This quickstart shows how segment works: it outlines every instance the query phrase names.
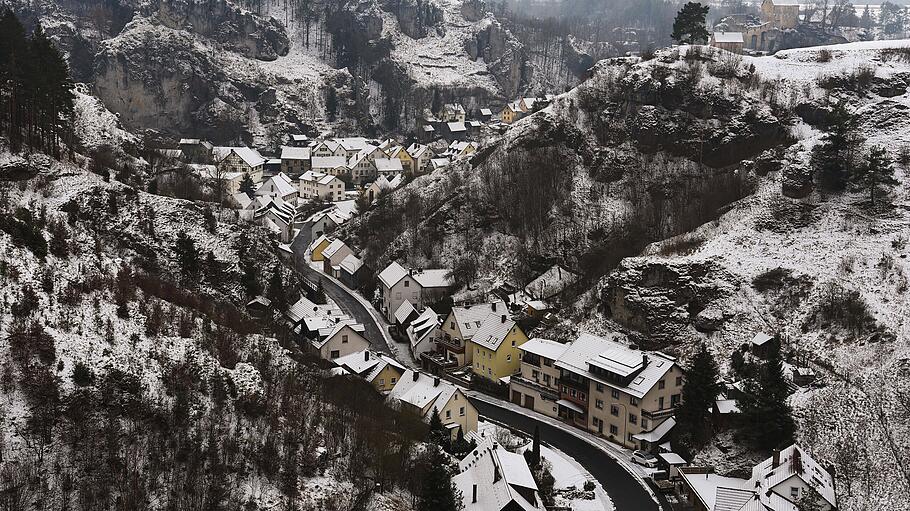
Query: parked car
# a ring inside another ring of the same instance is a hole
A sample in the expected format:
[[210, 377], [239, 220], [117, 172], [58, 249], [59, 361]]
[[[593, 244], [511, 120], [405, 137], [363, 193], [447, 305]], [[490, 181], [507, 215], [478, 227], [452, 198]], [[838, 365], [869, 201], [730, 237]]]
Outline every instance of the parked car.
[[657, 465], [657, 458], [653, 455], [645, 451], [637, 450], [633, 452], [631, 459], [632, 462], [643, 466], [649, 468], [655, 468]]

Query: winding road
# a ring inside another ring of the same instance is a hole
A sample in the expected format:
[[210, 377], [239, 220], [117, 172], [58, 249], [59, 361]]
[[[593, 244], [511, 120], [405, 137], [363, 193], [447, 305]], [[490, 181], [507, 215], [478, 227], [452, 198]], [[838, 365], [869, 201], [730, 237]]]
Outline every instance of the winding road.
[[535, 427], [539, 427], [541, 440], [572, 457], [596, 478], [612, 500], [617, 511], [655, 511], [672, 509], [662, 494], [656, 493], [660, 505], [654, 501], [651, 495], [642, 485], [641, 481], [632, 475], [615, 460], [595, 445], [565, 430], [534, 418], [528, 415], [495, 405], [487, 401], [469, 397], [480, 415], [511, 426], [532, 435]]

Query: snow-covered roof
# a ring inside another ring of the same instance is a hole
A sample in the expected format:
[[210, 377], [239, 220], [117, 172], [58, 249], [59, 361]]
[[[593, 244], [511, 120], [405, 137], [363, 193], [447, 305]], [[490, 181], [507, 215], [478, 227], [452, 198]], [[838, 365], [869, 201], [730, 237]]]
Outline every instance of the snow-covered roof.
[[394, 313], [394, 316], [397, 323], [402, 325], [406, 323], [407, 319], [411, 314], [416, 312], [416, 310], [409, 300], [404, 300], [398, 308]]
[[449, 275], [452, 271], [449, 269], [422, 269], [418, 270], [414, 270], [412, 274], [413, 279], [424, 288], [450, 287], [453, 283]]
[[378, 276], [379, 280], [387, 287], [390, 288], [397, 284], [397, 283], [408, 274], [407, 270], [396, 261], [392, 261]]
[[684, 465], [688, 462], [678, 454], [674, 452], [665, 452], [657, 454], [665, 462], [670, 465]]
[[[512, 510], [531, 511], [543, 509], [538, 490], [526, 461], [522, 455], [509, 452], [500, 446], [491, 438], [487, 437], [480, 442], [477, 447], [459, 463], [459, 473], [452, 477], [452, 481], [462, 494], [464, 511], [500, 511], [506, 509]], [[532, 496], [533, 502], [529, 502], [523, 494]], [[476, 503], [474, 499], [474, 491], [476, 487]]]
[[253, 201], [246, 192], [239, 192], [232, 195], [232, 199], [240, 206], [240, 209], [246, 209]]
[[763, 332], [760, 332], [755, 334], [750, 343], [756, 346], [761, 346], [765, 344], [773, 339], [773, 337]]
[[550, 340], [538, 338], [528, 340], [518, 348], [524, 352], [534, 354], [552, 360], [557, 360], [568, 348], [569, 345]]
[[[777, 486], [793, 477], [799, 478], [807, 485], [815, 489], [824, 500], [833, 507], [836, 507], [836, 498], [833, 478], [829, 472], [823, 468], [806, 452], [795, 444], [793, 444], [779, 452], [779, 463], [774, 467], [773, 456], [756, 465], [752, 471], [752, 476], [749, 481], [749, 486], [755, 488], [759, 498], [766, 506], [770, 507], [770, 502], [765, 502], [770, 496], [766, 493], [772, 493]], [[790, 491], [787, 489], [777, 490], [782, 493]]]
[[420, 410], [426, 409], [425, 419], [429, 418], [434, 408], [440, 411], [458, 390], [455, 385], [436, 377], [408, 369], [402, 376], [387, 398], [392, 402], [398, 401], [411, 404]]
[[499, 313], [490, 314], [483, 322], [479, 330], [473, 335], [471, 341], [485, 348], [496, 351], [513, 328], [517, 328], [516, 323], [506, 315], [506, 310]]
[[481, 108], [480, 110], [480, 114], [484, 116], [492, 116], [492, 112], [491, 109], [487, 108]]
[[737, 403], [736, 399], [718, 399], [715, 403], [718, 410], [718, 413], [723, 415], [727, 414], [740, 413], [740, 410]]
[[525, 291], [530, 295], [538, 299], [546, 300], [560, 293], [566, 288], [578, 280], [578, 276], [558, 264], [551, 267], [545, 272], [530, 282], [525, 287]]
[[310, 249], [313, 250], [325, 241], [329, 241], [330, 244], [332, 240], [333, 239], [324, 234], [322, 234], [313, 241], [310, 245]]
[[[570, 371], [598, 382], [604, 385], [621, 390], [637, 398], [642, 398], [675, 364], [674, 360], [660, 352], [651, 352], [647, 353], [627, 347], [618, 342], [589, 334], [583, 333], [575, 340], [555, 363], [556, 367]], [[609, 371], [618, 371], [626, 375], [631, 375], [635, 372], [628, 372], [629, 368], [634, 367], [639, 371], [628, 385], [624, 386], [611, 379], [590, 371], [591, 364]], [[644, 355], [648, 355], [648, 364], [644, 364]], [[605, 358], [600, 356], [606, 354]]]
[[401, 160], [396, 158], [375, 158], [374, 163], [379, 173], [399, 173], [403, 171], [403, 168]]
[[347, 159], [343, 156], [315, 156], [311, 158], [311, 169], [333, 169], [347, 165]]
[[213, 148], [213, 154], [216, 161], [220, 162], [232, 153], [236, 154], [239, 157], [248, 165], [251, 167], [255, 167], [263, 165], [266, 160], [257, 150], [248, 147], [240, 146], [235, 147], [227, 146], [218, 146]]
[[200, 144], [200, 139], [196, 138], [183, 138], [179, 140], [179, 145], [196, 145]]
[[428, 149], [429, 146], [417, 143], [413, 143], [406, 150], [407, 152], [412, 158], [417, 159], [423, 156], [423, 155]]
[[371, 381], [386, 367], [390, 365], [398, 369], [403, 372], [405, 368], [395, 360], [381, 353], [376, 352], [372, 350], [362, 350], [339, 358], [334, 360], [334, 363], [345, 368], [353, 374], [359, 375], [368, 381]]
[[339, 264], [340, 268], [348, 273], [352, 275], [356, 273], [363, 265], [363, 261], [352, 253], [345, 257]]
[[307, 160], [311, 159], [311, 148], [305, 147], [282, 146], [280, 157], [283, 160]]
[[447, 166], [451, 163], [450, 159], [445, 157], [438, 158], [431, 158], [431, 166], [435, 169], [441, 168]]
[[356, 333], [362, 336], [365, 331], [365, 326], [348, 317], [336, 318], [332, 324], [318, 330], [318, 339], [311, 343], [318, 349], [325, 345], [326, 343], [347, 327]]
[[480, 329], [484, 322], [490, 315], [495, 314], [499, 315], [507, 313], [507, 308], [504, 301], [500, 300], [493, 302], [483, 303], [453, 307], [449, 317], [452, 318], [457, 325], [464, 340], [470, 340]]
[[650, 443], [657, 443], [664, 439], [669, 432], [675, 427], [676, 423], [675, 417], [670, 417], [662, 422], [650, 431], [633, 435], [633, 438], [642, 441], [646, 441]]
[[716, 43], [743, 43], [743, 34], [740, 32], [729, 32], [722, 31], [713, 33], [713, 38]]
[[286, 175], [282, 173], [279, 173], [271, 177], [259, 187], [255, 193], [258, 195], [265, 195], [276, 194], [280, 197], [286, 197], [287, 195], [295, 193], [297, 190], [292, 183], [291, 179]]
[[464, 122], [448, 122], [447, 125], [448, 131], [451, 133], [466, 132], [466, 127]]
[[347, 245], [340, 239], [335, 239], [323, 251], [323, 256], [329, 258], [330, 258], [336, 253]]
[[407, 329], [407, 333], [409, 338], [412, 349], [416, 347], [426, 336], [432, 333], [434, 329], [440, 325], [441, 321], [438, 314], [432, 309], [427, 307], [418, 317], [411, 322]]

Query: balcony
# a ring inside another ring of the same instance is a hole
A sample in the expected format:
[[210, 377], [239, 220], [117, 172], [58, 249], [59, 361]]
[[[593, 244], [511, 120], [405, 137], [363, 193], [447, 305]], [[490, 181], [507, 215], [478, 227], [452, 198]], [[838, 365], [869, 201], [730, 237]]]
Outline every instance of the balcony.
[[440, 339], [437, 343], [440, 348], [453, 353], [459, 354], [463, 354], [465, 349], [464, 345], [461, 344], [459, 340], [450, 338], [447, 336]]
[[672, 407], [655, 411], [641, 410], [641, 416], [648, 419], [653, 420], [662, 420], [669, 417], [674, 415], [676, 410]]
[[557, 389], [543, 385], [541, 382], [525, 378], [519, 375], [513, 375], [510, 382], [536, 390], [538, 392], [543, 396], [549, 397], [553, 401], [559, 400], [559, 393]]
[[583, 383], [579, 382], [569, 379], [557, 378], [556, 383], [557, 387], [565, 386], [573, 389], [579, 390], [587, 394], [589, 391], [589, 385], [587, 381]]

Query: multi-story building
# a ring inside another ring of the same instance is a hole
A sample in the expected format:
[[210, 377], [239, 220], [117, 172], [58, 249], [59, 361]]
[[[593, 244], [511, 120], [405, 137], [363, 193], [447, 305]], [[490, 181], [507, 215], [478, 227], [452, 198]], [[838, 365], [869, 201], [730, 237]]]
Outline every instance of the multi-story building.
[[213, 155], [221, 172], [239, 172], [249, 175], [254, 183], [260, 183], [262, 180], [264, 167], [266, 160], [257, 150], [246, 147], [215, 147], [213, 150]]
[[343, 181], [337, 177], [319, 172], [311, 171], [307, 171], [299, 177], [299, 196], [304, 198], [315, 199], [319, 199], [332, 202], [343, 200], [345, 195], [345, 185]]
[[382, 301], [381, 309], [387, 320], [391, 322], [395, 321], [394, 314], [405, 300], [410, 301], [413, 306], [420, 307], [433, 304], [445, 296], [451, 290], [452, 282], [449, 277], [450, 269], [430, 269], [424, 270], [406, 269], [394, 260], [378, 276]]
[[438, 346], [439, 350], [444, 352], [446, 359], [456, 361], [459, 366], [473, 363], [473, 353], [465, 350], [466, 344], [481, 327], [484, 321], [492, 314], [504, 314], [507, 310], [505, 303], [501, 300], [493, 302], [459, 306], [453, 307], [442, 325], [442, 332], [443, 336]]
[[518, 371], [520, 366], [520, 354], [519, 349], [528, 339], [520, 327], [503, 311], [499, 313], [492, 313], [484, 320], [480, 328], [466, 345], [466, 351], [471, 352], [473, 361], [472, 370], [474, 374], [494, 381], [499, 382], [501, 378], [510, 377]]
[[519, 347], [521, 357], [520, 372], [511, 378], [510, 382], [512, 402], [546, 415], [558, 417], [558, 409], [557, 402], [560, 398], [560, 388], [559, 384], [560, 370], [555, 367], [555, 363], [566, 350], [569, 345], [549, 340], [536, 338], [528, 341]]
[[[542, 368], [545, 360], [551, 361], [552, 367], [558, 370], [556, 410], [555, 415], [569, 423], [603, 436], [624, 446], [636, 449], [645, 447], [653, 437], [648, 435], [672, 417], [681, 399], [684, 373], [673, 357], [659, 352], [646, 352], [630, 348], [612, 339], [583, 334], [559, 353], [558, 347], [547, 343], [533, 343], [521, 351], [529, 356], [526, 362], [523, 355], [521, 377], [511, 380], [512, 400], [551, 416], [555, 414], [549, 405], [538, 405], [537, 400], [548, 401], [543, 396], [554, 397], [551, 386], [540, 385], [544, 372]], [[555, 373], [549, 367], [547, 372], [551, 380]], [[534, 379], [534, 370], [540, 371], [538, 380]], [[668, 428], [659, 429], [662, 437]]]

